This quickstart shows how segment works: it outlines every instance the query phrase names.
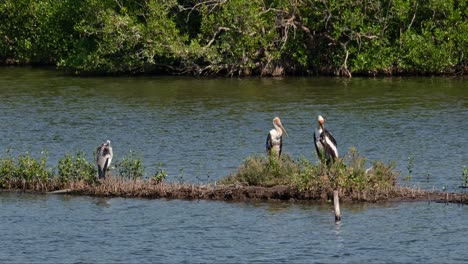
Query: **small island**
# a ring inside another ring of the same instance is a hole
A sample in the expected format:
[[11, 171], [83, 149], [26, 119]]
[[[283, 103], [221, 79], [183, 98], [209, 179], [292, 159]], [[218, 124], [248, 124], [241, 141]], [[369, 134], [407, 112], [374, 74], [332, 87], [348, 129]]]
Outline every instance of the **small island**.
[[153, 177], [143, 177], [143, 169], [141, 159], [136, 157], [133, 152], [116, 163], [117, 170], [109, 172], [105, 179], [98, 179], [95, 165], [87, 160], [84, 152], [79, 152], [75, 155], [68, 154], [60, 160], [56, 170], [46, 167], [47, 157], [44, 153], [38, 160], [26, 153], [16, 158], [11, 157], [2, 157], [0, 167], [0, 186], [2, 191], [14, 191], [56, 194], [85, 195], [103, 197], [117, 197], [159, 199], [159, 198], [172, 199], [239, 201], [282, 201], [305, 202], [330, 202], [333, 198], [333, 191], [338, 190], [341, 202], [423, 201], [421, 200], [468, 204], [468, 193], [454, 193], [410, 187], [401, 185], [399, 180], [400, 172], [396, 171], [393, 165], [373, 160], [371, 168], [366, 168], [366, 160], [353, 148], [345, 156], [336, 160], [331, 166], [321, 163], [315, 164], [305, 158], [295, 159], [288, 155], [283, 155], [279, 159], [273, 156], [256, 155], [246, 158], [234, 173], [212, 183], [165, 182], [166, 172], [159, 168]]

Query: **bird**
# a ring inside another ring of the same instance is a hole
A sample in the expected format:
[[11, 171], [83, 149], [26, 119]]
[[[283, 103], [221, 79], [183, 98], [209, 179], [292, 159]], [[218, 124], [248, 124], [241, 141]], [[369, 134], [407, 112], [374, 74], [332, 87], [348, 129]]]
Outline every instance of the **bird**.
[[324, 126], [325, 119], [320, 115], [317, 118], [319, 125], [318, 129], [315, 132], [314, 138], [314, 142], [318, 156], [323, 163], [324, 161], [328, 165], [335, 161], [335, 159], [339, 157], [336, 139], [332, 135]]
[[110, 140], [107, 140], [106, 142], [100, 145], [97, 149], [97, 156], [96, 161], [98, 168], [98, 177], [99, 179], [103, 179], [105, 178], [107, 169], [109, 168], [112, 160], [113, 155], [113, 151], [112, 149]]
[[273, 122], [274, 129], [270, 130], [270, 131], [267, 136], [266, 143], [266, 151], [269, 156], [275, 154], [273, 155], [277, 155], [277, 158], [280, 158], [282, 151], [282, 137], [283, 131], [288, 137], [288, 134], [286, 130], [283, 126], [279, 117], [274, 117]]

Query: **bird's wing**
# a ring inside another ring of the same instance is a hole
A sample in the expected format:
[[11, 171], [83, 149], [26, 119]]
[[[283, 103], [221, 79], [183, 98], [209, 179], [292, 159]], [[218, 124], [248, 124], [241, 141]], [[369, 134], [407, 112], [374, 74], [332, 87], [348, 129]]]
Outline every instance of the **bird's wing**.
[[101, 155], [102, 145], [98, 147], [96, 151], [96, 162], [99, 163], [99, 158]]
[[329, 131], [325, 130], [324, 131], [320, 136], [320, 141], [324, 147], [327, 159], [327, 162], [330, 158], [334, 159], [338, 157], [338, 150], [336, 141], [333, 137]]
[[97, 159], [97, 165], [101, 167], [102, 168], [103, 168], [107, 158], [103, 156], [98, 156]]
[[113, 151], [112, 147], [109, 146], [109, 155], [108, 162], [108, 166], [110, 166], [113, 156]]
[[282, 150], [283, 140], [281, 135], [280, 140], [280, 145], [279, 154], [279, 158], [281, 156]]
[[272, 146], [272, 144], [271, 133], [268, 133], [266, 140], [266, 151], [269, 152], [271, 150]]
[[333, 144], [337, 147], [337, 143], [335, 139], [331, 133], [326, 129], [325, 128], [323, 134], [324, 132], [326, 136], [330, 139]]
[[102, 149], [101, 155], [104, 156], [108, 155], [110, 154], [109, 147], [110, 146], [103, 146]]
[[332, 147], [333, 146], [331, 146], [325, 142], [323, 145], [324, 147], [325, 157], [328, 163], [330, 159], [334, 159], [338, 156], [334, 155], [336, 154]]
[[103, 167], [103, 170], [102, 170], [104, 174], [105, 175], [109, 165], [109, 159], [108, 157], [105, 161], [105, 163]]
[[321, 148], [323, 148], [323, 147], [320, 142], [320, 135], [318, 130], [315, 130], [314, 137], [314, 144], [316, 149], [317, 155], [318, 155], [320, 159], [322, 155], [322, 151]]

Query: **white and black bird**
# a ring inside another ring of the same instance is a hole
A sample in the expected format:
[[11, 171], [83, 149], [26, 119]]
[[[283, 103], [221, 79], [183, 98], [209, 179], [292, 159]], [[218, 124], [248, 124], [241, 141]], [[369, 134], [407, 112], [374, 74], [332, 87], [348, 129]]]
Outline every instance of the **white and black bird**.
[[105, 178], [106, 174], [106, 172], [110, 166], [112, 159], [113, 155], [113, 151], [112, 149], [110, 140], [107, 140], [106, 142], [100, 145], [97, 149], [97, 154], [96, 161], [98, 168], [98, 178], [101, 179]]
[[283, 126], [279, 117], [274, 117], [273, 122], [274, 129], [270, 130], [270, 131], [267, 136], [266, 143], [266, 151], [268, 155], [272, 155], [274, 153], [278, 158], [281, 156], [282, 150], [282, 145], [283, 141], [282, 138], [283, 132], [288, 136], [287, 132]]
[[338, 153], [337, 144], [336, 140], [328, 130], [324, 126], [325, 119], [320, 115], [318, 117], [319, 128], [315, 132], [314, 138], [314, 142], [318, 156], [322, 162], [325, 161], [327, 165], [330, 165], [335, 159], [339, 157]]

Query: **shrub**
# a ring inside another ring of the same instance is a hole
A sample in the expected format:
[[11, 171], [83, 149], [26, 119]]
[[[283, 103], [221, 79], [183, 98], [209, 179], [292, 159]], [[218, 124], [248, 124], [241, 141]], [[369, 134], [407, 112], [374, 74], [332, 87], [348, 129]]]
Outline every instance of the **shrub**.
[[116, 162], [116, 167], [119, 171], [119, 175], [124, 178], [129, 178], [134, 179], [143, 177], [144, 173], [144, 168], [143, 163], [141, 157], [135, 157], [134, 151], [130, 151], [129, 155], [124, 157], [121, 161]]
[[291, 182], [291, 176], [295, 173], [299, 171], [300, 167], [294, 162], [290, 156], [286, 155], [282, 155], [280, 160], [273, 156], [265, 157], [255, 155], [244, 160], [240, 167], [237, 169], [236, 173], [229, 176], [221, 180], [220, 183], [224, 184], [239, 183], [250, 185], [269, 186], [283, 184], [287, 184]]
[[464, 188], [468, 188], [468, 167], [464, 166], [463, 167], [461, 179], [462, 183], [463, 184], [459, 187]]
[[86, 156], [84, 152], [79, 151], [74, 155], [68, 154], [59, 160], [58, 167], [58, 177], [62, 182], [66, 183], [77, 180], [94, 181], [96, 178], [97, 171], [94, 164], [87, 161]]
[[27, 152], [23, 154], [18, 157], [17, 165], [15, 171], [15, 178], [25, 180], [30, 182], [33, 181], [47, 182], [53, 174], [50, 169], [47, 168], [46, 165], [48, 158], [47, 152], [43, 151], [38, 159], [36, 159]]
[[290, 156], [284, 156], [280, 159], [269, 157], [253, 156], [246, 159], [237, 170], [235, 173], [221, 179], [220, 183], [225, 184], [239, 183], [249, 185], [266, 186], [270, 186], [282, 184], [294, 187], [301, 191], [310, 193], [314, 196], [330, 197], [335, 189], [340, 190], [340, 193], [359, 199], [376, 198], [394, 191], [399, 173], [394, 170], [395, 166], [393, 163], [387, 164], [376, 161], [372, 162], [372, 167], [366, 170], [365, 166], [366, 162], [365, 158], [360, 156], [356, 149], [351, 149], [344, 157], [337, 160], [329, 166], [323, 163], [315, 164], [303, 158], [295, 162]]
[[163, 165], [159, 164], [158, 169], [157, 167], [156, 172], [152, 178], [151, 178], [153, 182], [160, 183], [165, 180], [168, 175], [166, 171], [162, 170], [161, 166]]
[[7, 157], [2, 157], [0, 161], [0, 188], [6, 187], [7, 184], [16, 177], [16, 167], [14, 159], [10, 156], [10, 151], [7, 151]]

